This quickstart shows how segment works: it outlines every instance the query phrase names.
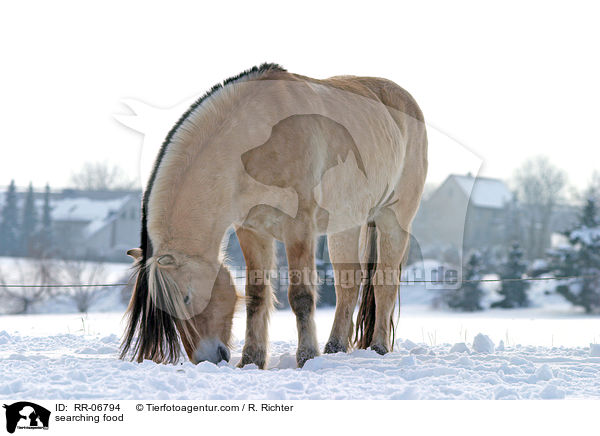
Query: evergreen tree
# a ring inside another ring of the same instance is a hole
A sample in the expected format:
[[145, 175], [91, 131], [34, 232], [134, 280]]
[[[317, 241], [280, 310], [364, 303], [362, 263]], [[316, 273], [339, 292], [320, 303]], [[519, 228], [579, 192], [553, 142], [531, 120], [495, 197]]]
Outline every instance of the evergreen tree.
[[14, 180], [12, 180], [5, 195], [5, 201], [1, 214], [2, 221], [0, 225], [0, 254], [5, 255], [16, 255], [18, 250], [19, 236], [19, 230], [18, 215], [16, 191]]
[[30, 256], [33, 249], [34, 237], [35, 239], [37, 224], [37, 214], [32, 183], [30, 183], [29, 188], [26, 195], [20, 229], [20, 254], [26, 256]]
[[[528, 306], [527, 291], [530, 285], [525, 281], [503, 281], [501, 289], [499, 292], [505, 299], [492, 303], [491, 307], [509, 308], [522, 307]], [[526, 270], [526, 264], [522, 261], [523, 253], [518, 243], [514, 242], [510, 251], [506, 261], [502, 268], [500, 276], [501, 279], [517, 279], [522, 277]]]
[[482, 310], [481, 301], [484, 292], [480, 288], [480, 283], [475, 281], [481, 278], [481, 261], [479, 253], [473, 253], [466, 264], [463, 269], [463, 282], [460, 289], [454, 292], [448, 291], [445, 295], [445, 301], [448, 306], [453, 309], [465, 311], [475, 311]]
[[592, 228], [597, 227], [600, 223], [600, 217], [598, 214], [598, 208], [597, 201], [594, 197], [590, 196], [587, 200], [582, 212], [580, 219], [581, 224], [583, 227]]
[[551, 253], [553, 268], [556, 274], [560, 276], [582, 276], [581, 278], [567, 279], [556, 288], [556, 292], [563, 296], [574, 305], [583, 307], [587, 313], [600, 313], [600, 219], [596, 198], [588, 197], [579, 220], [579, 224], [564, 234], [568, 237], [570, 246], [556, 250]]
[[42, 253], [47, 253], [51, 251], [53, 246], [52, 224], [50, 200], [50, 187], [48, 183], [45, 188], [41, 221], [38, 237], [36, 238], [38, 246], [38, 251]]

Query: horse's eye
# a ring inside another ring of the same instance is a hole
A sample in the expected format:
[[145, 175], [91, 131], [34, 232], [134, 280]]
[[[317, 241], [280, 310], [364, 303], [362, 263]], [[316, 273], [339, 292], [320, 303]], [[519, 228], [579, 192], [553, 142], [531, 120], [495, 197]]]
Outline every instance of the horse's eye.
[[158, 264], [165, 266], [169, 265], [173, 265], [175, 262], [175, 260], [173, 256], [169, 254], [168, 254], [160, 256], [157, 260]]
[[183, 300], [184, 304], [189, 305], [191, 301], [192, 288], [188, 287], [188, 291], [186, 295]]

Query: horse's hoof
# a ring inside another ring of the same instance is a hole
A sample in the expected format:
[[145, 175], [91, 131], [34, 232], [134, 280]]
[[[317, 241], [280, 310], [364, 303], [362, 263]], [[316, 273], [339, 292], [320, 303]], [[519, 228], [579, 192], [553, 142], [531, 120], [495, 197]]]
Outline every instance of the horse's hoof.
[[242, 354], [242, 358], [238, 364], [237, 367], [241, 368], [249, 364], [255, 364], [260, 369], [264, 369], [266, 362], [266, 351], [261, 349], [255, 349], [251, 350], [244, 350]]
[[377, 344], [372, 344], [370, 347], [372, 350], [376, 352], [380, 355], [384, 355], [388, 353], [388, 350], [386, 346]]
[[327, 343], [325, 346], [324, 351], [325, 354], [334, 354], [340, 352], [344, 352], [344, 354], [347, 350], [346, 348], [339, 339], [335, 338], [331, 338]]
[[318, 351], [315, 349], [300, 349], [300, 347], [297, 351], [296, 355], [296, 359], [298, 368], [302, 368], [306, 362], [307, 361], [319, 355]]

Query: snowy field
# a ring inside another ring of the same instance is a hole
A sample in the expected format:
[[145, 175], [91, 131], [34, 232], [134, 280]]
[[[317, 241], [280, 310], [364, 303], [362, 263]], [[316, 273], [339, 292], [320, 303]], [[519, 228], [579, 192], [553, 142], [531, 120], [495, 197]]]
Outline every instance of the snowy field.
[[[583, 316], [563, 306], [521, 310], [496, 310], [473, 314], [466, 314], [432, 311], [423, 306], [407, 304], [403, 308], [394, 352], [381, 356], [369, 350], [359, 350], [348, 354], [324, 355], [307, 362], [303, 369], [296, 369], [294, 355], [296, 344], [295, 319], [290, 311], [277, 311], [273, 316], [271, 327], [271, 358], [268, 370], [234, 368], [240, 357], [242, 343], [237, 340], [230, 364], [203, 363], [195, 366], [186, 361], [176, 365], [158, 365], [148, 361], [141, 364], [121, 361], [116, 358], [122, 326], [120, 313], [13, 315], [0, 317], [0, 398], [69, 399], [456, 399], [600, 399], [600, 349], [589, 345], [600, 341], [600, 318]], [[333, 309], [324, 309], [317, 312], [318, 333], [322, 348], [327, 338], [333, 317]], [[237, 338], [244, 337], [244, 315], [240, 312], [235, 319], [234, 332]]]

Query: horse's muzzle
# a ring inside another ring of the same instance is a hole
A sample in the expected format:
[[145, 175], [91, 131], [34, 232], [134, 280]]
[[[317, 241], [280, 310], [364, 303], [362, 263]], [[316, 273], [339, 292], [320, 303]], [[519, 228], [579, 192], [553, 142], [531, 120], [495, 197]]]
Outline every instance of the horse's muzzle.
[[229, 362], [230, 358], [230, 350], [218, 339], [204, 339], [206, 340], [201, 340], [194, 354], [194, 363], [199, 363], [204, 361], [208, 361], [216, 364], [224, 360], [225, 361]]

